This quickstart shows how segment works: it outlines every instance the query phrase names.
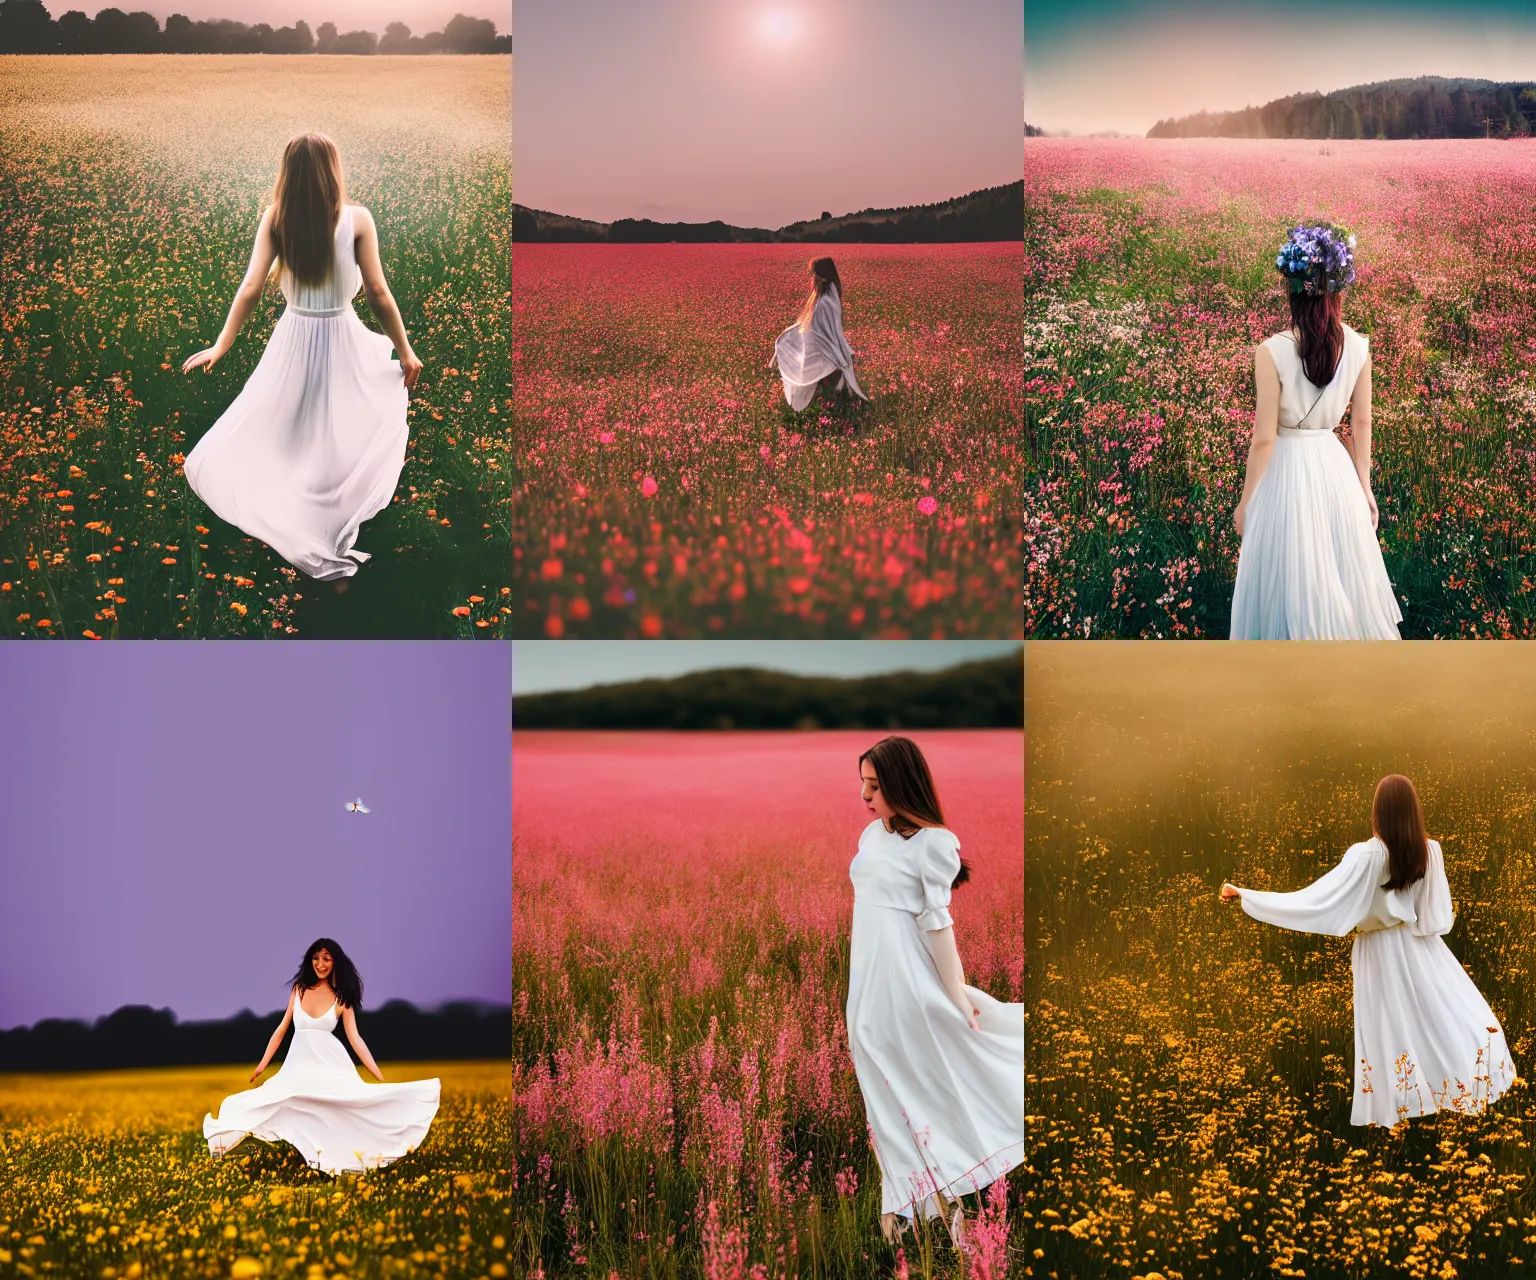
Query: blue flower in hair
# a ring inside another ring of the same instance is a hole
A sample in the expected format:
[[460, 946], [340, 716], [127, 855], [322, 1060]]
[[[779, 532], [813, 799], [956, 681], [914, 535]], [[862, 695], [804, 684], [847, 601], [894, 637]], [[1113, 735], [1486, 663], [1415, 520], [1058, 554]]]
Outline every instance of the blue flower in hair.
[[1353, 254], [1356, 238], [1348, 229], [1337, 224], [1319, 222], [1293, 227], [1276, 258], [1276, 269], [1287, 279], [1290, 292], [1312, 295], [1339, 292], [1355, 281]]

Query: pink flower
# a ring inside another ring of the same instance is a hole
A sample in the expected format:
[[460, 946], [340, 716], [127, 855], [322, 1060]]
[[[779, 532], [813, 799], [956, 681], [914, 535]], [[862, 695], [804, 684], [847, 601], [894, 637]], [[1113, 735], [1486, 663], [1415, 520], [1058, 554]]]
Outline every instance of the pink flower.
[[925, 515], [931, 515], [936, 512], [938, 505], [937, 501], [933, 496], [925, 495], [918, 502], [918, 508], [921, 513]]
[[641, 483], [641, 491], [643, 496], [648, 497], [654, 496], [658, 490], [658, 484], [651, 476], [645, 476]]
[[613, 442], [615, 438], [614, 433], [610, 431], [601, 431], [598, 436], [600, 443], [608, 444]]

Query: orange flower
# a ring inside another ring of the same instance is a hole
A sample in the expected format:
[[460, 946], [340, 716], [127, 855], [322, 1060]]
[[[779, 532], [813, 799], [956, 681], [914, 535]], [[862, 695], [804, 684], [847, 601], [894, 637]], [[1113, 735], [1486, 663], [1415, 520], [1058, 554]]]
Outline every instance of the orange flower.
[[452, 610], [454, 616], [463, 617], [467, 617], [471, 613], [469, 606], [458, 606]]

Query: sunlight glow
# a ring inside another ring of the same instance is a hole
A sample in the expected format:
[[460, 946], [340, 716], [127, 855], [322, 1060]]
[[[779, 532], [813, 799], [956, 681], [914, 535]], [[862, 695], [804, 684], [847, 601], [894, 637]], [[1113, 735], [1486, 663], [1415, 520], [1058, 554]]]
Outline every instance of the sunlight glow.
[[804, 25], [800, 14], [787, 9], [769, 9], [759, 14], [756, 24], [757, 34], [763, 42], [778, 48], [788, 48], [797, 43], [803, 31]]

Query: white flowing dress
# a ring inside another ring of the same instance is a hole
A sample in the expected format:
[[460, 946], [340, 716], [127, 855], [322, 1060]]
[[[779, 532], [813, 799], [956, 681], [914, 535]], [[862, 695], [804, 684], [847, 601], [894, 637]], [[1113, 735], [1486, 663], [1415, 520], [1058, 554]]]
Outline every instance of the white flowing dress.
[[351, 576], [369, 555], [354, 548], [360, 524], [390, 505], [406, 454], [408, 393], [389, 338], [366, 327], [351, 305], [362, 284], [355, 253], [355, 206], [344, 205], [335, 231], [333, 271], [323, 285], [302, 285], [284, 268], [279, 282], [287, 303], [257, 366], [235, 400], [187, 456], [184, 469], [190, 487], [222, 519], [264, 542], [305, 575], [324, 580]]
[[911, 1215], [919, 1204], [926, 1218], [938, 1214], [935, 1191], [951, 1197], [980, 1190], [1022, 1162], [1024, 1119], [1024, 1005], [1002, 1003], [979, 989], [967, 987], [981, 1029], [974, 1031], [945, 993], [928, 941], [928, 933], [950, 926], [951, 883], [960, 866], [959, 841], [947, 828], [923, 828], [906, 840], [876, 819], [863, 832], [849, 872], [855, 890], [846, 1016], [849, 1044], [882, 1179], [882, 1212]]
[[1251, 497], [1242, 539], [1232, 605], [1230, 639], [1397, 639], [1402, 615], [1388, 577], [1366, 498], [1349, 452], [1332, 430], [1343, 417], [1368, 354], [1368, 338], [1344, 324], [1342, 352], [1332, 381], [1323, 389], [1307, 379], [1296, 338], [1290, 332], [1273, 335], [1262, 345], [1270, 351], [1280, 378], [1279, 430], [1271, 458]]
[[846, 388], [868, 401], [858, 384], [853, 367], [853, 353], [843, 329], [840, 296], [836, 285], [831, 285], [816, 301], [809, 326], [802, 330], [797, 320], [776, 339], [773, 362], [780, 370], [786, 400], [797, 413], [809, 406], [820, 380], [834, 373], [841, 374], [835, 388]]
[[248, 1135], [270, 1143], [285, 1141], [294, 1146], [311, 1166], [333, 1175], [381, 1167], [408, 1154], [424, 1140], [440, 1102], [440, 1082], [438, 1078], [400, 1083], [367, 1083], [360, 1079], [344, 1045], [332, 1034], [339, 1019], [336, 1005], [318, 1019], [307, 1014], [296, 999], [293, 1008], [294, 1028], [288, 1053], [277, 1073], [257, 1087], [226, 1097], [217, 1116], [207, 1114], [202, 1127], [212, 1156], [221, 1156]]
[[1453, 905], [1439, 844], [1431, 839], [1425, 876], [1406, 888], [1389, 891], [1381, 886], [1390, 879], [1389, 854], [1380, 838], [1352, 845], [1338, 865], [1306, 888], [1288, 893], [1241, 890], [1241, 907], [1253, 918], [1293, 930], [1339, 937], [1355, 931], [1352, 954], [1355, 1063], [1351, 1124], [1393, 1126], [1400, 1120], [1445, 1109], [1479, 1113], [1511, 1086], [1517, 1076], [1502, 1029], [1483, 996], [1441, 937], [1455, 923]]

